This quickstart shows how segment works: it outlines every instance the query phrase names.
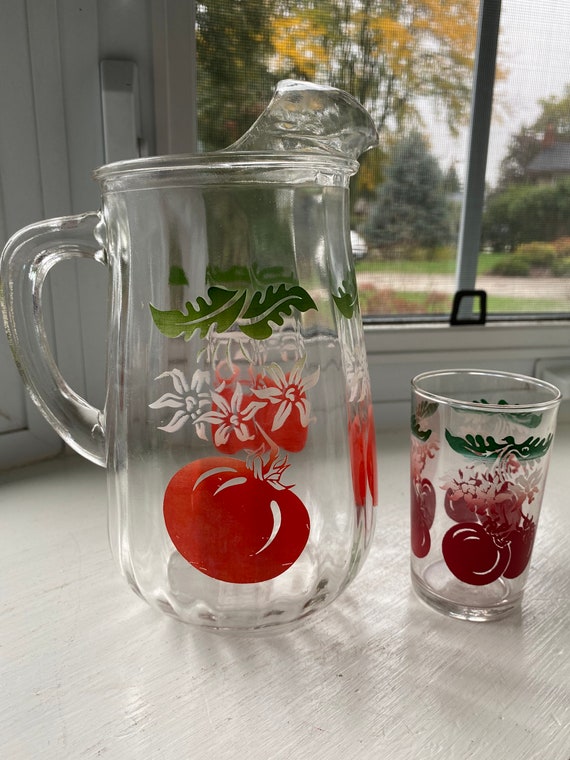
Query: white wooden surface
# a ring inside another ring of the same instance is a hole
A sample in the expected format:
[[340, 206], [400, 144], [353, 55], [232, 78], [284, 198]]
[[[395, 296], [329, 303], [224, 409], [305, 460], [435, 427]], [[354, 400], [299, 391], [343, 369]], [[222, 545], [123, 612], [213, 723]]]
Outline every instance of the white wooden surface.
[[379, 440], [381, 496], [377, 534], [366, 566], [350, 588], [332, 606], [291, 633], [261, 638], [228, 638], [190, 628], [152, 610], [127, 588], [116, 572], [107, 546], [104, 471], [73, 457], [0, 474], [0, 575], [1, 593], [0, 644], [0, 757], [12, 760], [80, 760], [87, 758], [128, 760], [215, 759], [381, 759], [568, 760], [570, 756], [570, 513], [567, 496], [570, 426], [559, 429], [523, 612], [499, 623], [477, 624], [446, 619], [415, 600], [408, 581], [408, 448], [406, 433], [382, 434]]

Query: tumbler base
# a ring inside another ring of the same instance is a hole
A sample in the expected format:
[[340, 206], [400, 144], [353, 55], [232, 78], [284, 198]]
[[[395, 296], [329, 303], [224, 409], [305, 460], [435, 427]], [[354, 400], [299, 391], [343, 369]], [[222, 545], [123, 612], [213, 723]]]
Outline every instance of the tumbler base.
[[[449, 576], [440, 565], [445, 563], [436, 563], [425, 570], [424, 581], [412, 571], [412, 585], [417, 596], [431, 608], [449, 617], [476, 622], [487, 622], [501, 619], [520, 609], [522, 597], [522, 593], [514, 594], [508, 582], [502, 578], [484, 586], [471, 586]], [[426, 585], [426, 580], [430, 580], [430, 586]]]

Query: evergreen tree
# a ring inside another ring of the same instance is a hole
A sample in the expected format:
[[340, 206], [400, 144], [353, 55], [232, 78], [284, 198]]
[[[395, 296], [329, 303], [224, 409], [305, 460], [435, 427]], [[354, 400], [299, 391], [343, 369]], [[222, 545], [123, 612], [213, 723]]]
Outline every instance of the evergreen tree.
[[379, 189], [365, 233], [370, 246], [401, 252], [420, 247], [431, 248], [450, 242], [450, 223], [444, 189], [444, 176], [435, 157], [430, 152], [425, 138], [415, 129], [395, 146], [391, 161], [386, 170], [386, 179]]
[[443, 189], [446, 194], [451, 195], [460, 193], [462, 189], [458, 174], [454, 164], [452, 163], [445, 174], [443, 182]]

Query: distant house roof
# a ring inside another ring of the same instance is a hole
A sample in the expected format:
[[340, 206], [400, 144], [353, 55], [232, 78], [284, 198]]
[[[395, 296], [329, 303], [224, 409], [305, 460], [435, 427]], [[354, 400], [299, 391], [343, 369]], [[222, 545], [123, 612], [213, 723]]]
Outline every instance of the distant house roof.
[[557, 142], [550, 146], [543, 148], [532, 160], [527, 167], [527, 172], [534, 175], [541, 174], [570, 174], [570, 142]]

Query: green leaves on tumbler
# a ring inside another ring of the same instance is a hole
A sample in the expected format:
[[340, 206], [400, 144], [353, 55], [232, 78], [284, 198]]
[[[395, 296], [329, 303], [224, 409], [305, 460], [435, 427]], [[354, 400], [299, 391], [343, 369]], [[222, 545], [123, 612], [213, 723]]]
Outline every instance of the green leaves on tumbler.
[[464, 437], [454, 436], [446, 429], [445, 434], [447, 442], [453, 450], [462, 455], [475, 458], [494, 459], [508, 455], [513, 454], [519, 459], [528, 460], [540, 458], [546, 454], [553, 440], [552, 433], [545, 438], [529, 437], [518, 444], [512, 436], [507, 436], [497, 442], [493, 436], [486, 436], [469, 434]]

